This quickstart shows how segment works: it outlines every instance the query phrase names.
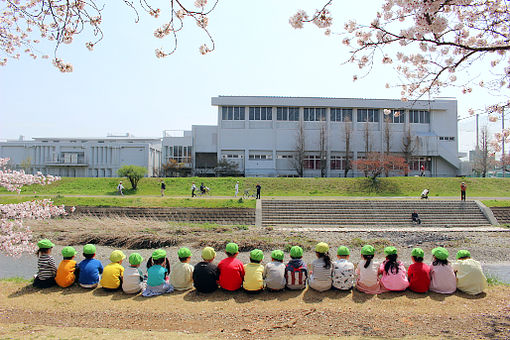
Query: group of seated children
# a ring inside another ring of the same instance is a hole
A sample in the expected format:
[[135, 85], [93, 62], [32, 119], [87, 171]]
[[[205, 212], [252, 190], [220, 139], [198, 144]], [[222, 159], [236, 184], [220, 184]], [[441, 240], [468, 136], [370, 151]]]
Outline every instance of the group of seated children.
[[128, 294], [136, 294], [142, 292], [142, 296], [153, 296], [171, 292], [188, 290], [194, 287], [198, 292], [209, 293], [214, 291], [219, 287], [227, 291], [235, 291], [243, 288], [246, 292], [291, 290], [302, 290], [308, 285], [311, 289], [322, 292], [331, 289], [347, 291], [355, 287], [358, 291], [370, 294], [378, 294], [390, 291], [403, 291], [407, 289], [420, 293], [430, 291], [442, 294], [452, 294], [457, 290], [474, 295], [481, 293], [487, 288], [487, 282], [479, 262], [472, 259], [468, 250], [457, 251], [457, 261], [450, 265], [448, 260], [449, 254], [445, 248], [439, 247], [432, 250], [433, 260], [431, 265], [424, 264], [424, 251], [420, 248], [413, 248], [411, 255], [412, 263], [407, 270], [402, 262], [398, 260], [397, 249], [391, 246], [384, 249], [386, 257], [382, 263], [374, 262], [375, 247], [366, 244], [361, 250], [361, 260], [356, 267], [349, 261], [350, 251], [345, 245], [338, 248], [336, 262], [330, 258], [328, 244], [321, 242], [315, 246], [316, 259], [307, 267], [303, 260], [303, 248], [294, 245], [290, 250], [290, 261], [284, 265], [284, 251], [274, 250], [271, 254], [272, 260], [264, 266], [261, 263], [264, 257], [262, 250], [255, 249], [250, 252], [250, 262], [244, 265], [238, 258], [238, 244], [228, 243], [225, 248], [227, 257], [219, 262], [217, 266], [213, 264], [216, 254], [213, 248], [207, 247], [202, 250], [202, 261], [193, 266], [189, 264], [192, 254], [188, 248], [180, 248], [177, 253], [179, 261], [171, 267], [165, 250], [161, 249], [154, 251], [147, 263], [147, 276], [139, 269], [143, 259], [139, 253], [132, 253], [129, 257], [129, 266], [125, 269], [121, 264], [126, 257], [122, 251], [114, 250], [110, 256], [111, 263], [103, 268], [102, 263], [94, 258], [96, 250], [94, 245], [88, 244], [83, 247], [84, 260], [77, 264], [74, 258], [77, 252], [73, 247], [66, 247], [62, 249], [63, 260], [57, 268], [51, 253], [54, 244], [46, 239], [38, 242], [38, 272], [33, 286], [43, 288], [52, 286], [69, 287], [76, 281], [83, 288], [94, 288], [99, 285], [106, 290], [122, 290]]

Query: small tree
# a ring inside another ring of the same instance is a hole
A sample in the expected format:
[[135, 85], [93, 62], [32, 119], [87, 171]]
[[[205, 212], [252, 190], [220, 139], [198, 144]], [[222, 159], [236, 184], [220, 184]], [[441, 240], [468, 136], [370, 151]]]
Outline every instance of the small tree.
[[404, 175], [408, 177], [409, 170], [409, 166], [411, 159], [412, 156], [418, 144], [418, 137], [415, 139], [412, 138], [411, 131], [409, 127], [407, 130], [406, 128], [404, 135], [402, 139], [402, 145], [401, 150], [405, 161], [407, 165], [405, 169], [404, 170]]
[[320, 141], [319, 149], [320, 165], [321, 177], [326, 177], [327, 167], [327, 132], [325, 124], [323, 120], [321, 123], [320, 130]]
[[225, 176], [239, 176], [240, 174], [239, 169], [239, 165], [236, 163], [223, 158], [217, 162], [217, 165], [214, 170], [216, 175], [216, 176], [220, 177]]
[[298, 177], [303, 177], [304, 173], [305, 151], [305, 137], [303, 123], [300, 121], [298, 130], [296, 136], [296, 148], [294, 156], [292, 163], [293, 168], [296, 170]]
[[132, 165], [126, 165], [119, 168], [118, 173], [119, 176], [128, 178], [131, 184], [133, 190], [137, 190], [137, 186], [140, 179], [144, 177], [147, 173], [147, 169], [144, 167]]
[[178, 162], [174, 159], [169, 159], [167, 163], [162, 164], [162, 168], [163, 176], [177, 176], [181, 177], [183, 176], [187, 176], [191, 174], [191, 167], [187, 164], [189, 164], [189, 161], [182, 162], [180, 163]]
[[389, 154], [389, 155], [384, 154], [376, 152], [372, 152], [367, 154], [366, 158], [354, 161], [353, 163], [357, 168], [359, 170], [364, 172], [366, 177], [368, 177], [373, 181], [371, 182], [376, 182], [377, 177], [379, 177], [383, 173], [388, 173], [391, 171], [401, 173], [406, 171], [404, 170], [407, 166], [404, 158], [399, 156]]

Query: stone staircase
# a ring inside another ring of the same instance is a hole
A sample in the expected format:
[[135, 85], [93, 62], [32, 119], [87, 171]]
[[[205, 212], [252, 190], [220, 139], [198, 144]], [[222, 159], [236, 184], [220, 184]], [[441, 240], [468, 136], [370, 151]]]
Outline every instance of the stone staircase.
[[510, 224], [510, 207], [493, 207], [489, 208], [491, 209], [495, 217], [500, 224]]
[[423, 227], [466, 227], [487, 226], [491, 225], [474, 200], [464, 202], [456, 201], [422, 200], [262, 200], [262, 225], [267, 226], [354, 226], [358, 227], [365, 226], [386, 226], [390, 227], [401, 226], [412, 227], [411, 214], [416, 209], [421, 219]]

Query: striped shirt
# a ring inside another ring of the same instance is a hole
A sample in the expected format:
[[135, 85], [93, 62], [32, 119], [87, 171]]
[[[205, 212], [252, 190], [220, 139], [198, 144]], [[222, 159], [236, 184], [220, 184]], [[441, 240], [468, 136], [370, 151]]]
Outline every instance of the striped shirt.
[[41, 254], [39, 257], [38, 262], [38, 270], [37, 277], [41, 280], [45, 280], [53, 278], [55, 278], [57, 270], [56, 264], [54, 258], [50, 255], [45, 254]]

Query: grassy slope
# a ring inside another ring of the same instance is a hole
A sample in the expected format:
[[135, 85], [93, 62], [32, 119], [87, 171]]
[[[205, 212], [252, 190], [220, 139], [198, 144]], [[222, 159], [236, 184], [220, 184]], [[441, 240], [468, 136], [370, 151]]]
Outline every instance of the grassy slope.
[[[227, 178], [164, 178], [167, 185], [167, 195], [189, 195], [192, 181], [196, 182], [197, 188], [202, 181], [210, 188], [212, 196], [233, 196], [235, 182], [239, 180], [241, 194], [246, 188], [253, 192], [256, 184], [261, 183], [263, 196], [406, 196], [417, 197], [425, 187], [430, 189], [430, 196], [458, 196], [460, 182], [465, 181], [468, 187], [467, 196], [509, 196], [510, 190], [510, 178], [463, 178], [395, 177], [381, 178], [378, 191], [368, 189], [366, 178]], [[116, 178], [62, 178], [62, 180], [48, 186], [42, 186], [36, 185], [23, 188], [22, 193], [29, 194], [36, 193], [42, 195], [73, 194], [80, 195], [116, 195], [115, 189], [120, 179]], [[159, 195], [160, 178], [145, 178], [140, 181], [138, 192], [127, 192], [128, 195]], [[131, 184], [124, 178], [125, 187], [129, 188]], [[4, 189], [0, 189], [0, 193], [7, 193]]]

